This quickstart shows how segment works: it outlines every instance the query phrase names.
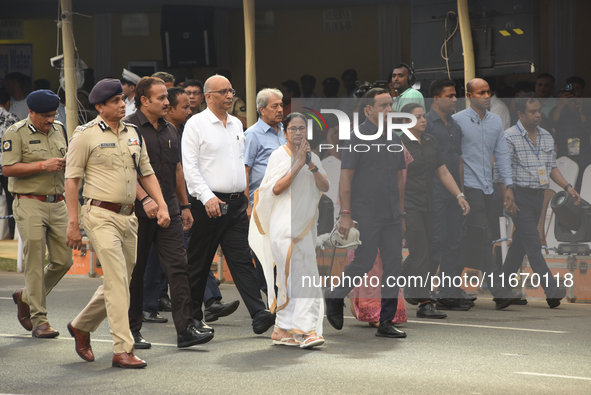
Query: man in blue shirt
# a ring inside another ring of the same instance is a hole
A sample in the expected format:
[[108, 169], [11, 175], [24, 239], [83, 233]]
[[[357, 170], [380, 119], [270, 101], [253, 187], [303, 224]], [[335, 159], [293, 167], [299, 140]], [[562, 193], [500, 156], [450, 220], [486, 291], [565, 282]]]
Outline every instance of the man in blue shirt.
[[504, 207], [509, 208], [514, 203], [513, 186], [510, 157], [500, 116], [489, 112], [491, 93], [488, 83], [484, 79], [476, 78], [469, 81], [466, 87], [466, 96], [470, 101], [470, 107], [452, 116], [462, 129], [462, 158], [464, 169], [464, 192], [471, 207], [471, 212], [468, 221], [468, 227], [481, 230], [483, 235], [482, 258], [483, 272], [495, 301], [497, 310], [505, 308], [521, 299], [521, 295], [506, 291], [501, 286], [501, 271], [494, 261], [492, 251], [492, 236], [490, 227], [487, 217], [487, 211], [491, 209], [493, 188], [493, 157], [499, 170], [501, 178], [507, 187], [504, 198]]
[[[427, 114], [427, 127], [425, 132], [435, 137], [444, 156], [446, 166], [459, 188], [463, 191], [463, 184], [464, 172], [462, 158], [462, 130], [452, 116], [456, 109], [457, 102], [455, 84], [451, 79], [436, 79], [430, 86], [429, 95], [433, 100], [431, 109]], [[461, 275], [461, 270], [458, 266], [460, 255], [460, 244], [462, 232], [462, 226], [465, 218], [461, 208], [458, 204], [458, 197], [452, 195], [443, 185], [436, 174], [433, 181], [434, 203], [434, 233], [432, 247], [432, 255], [435, 259], [431, 270], [436, 273], [438, 265], [442, 274], [451, 278]], [[437, 310], [449, 310], [466, 311], [472, 306], [472, 302], [467, 300], [470, 296], [464, 293], [462, 289], [449, 282], [445, 282], [438, 288], [439, 296], [437, 303]]]
[[[246, 130], [245, 135], [244, 163], [245, 163], [247, 186], [245, 192], [250, 198], [248, 205], [247, 212], [250, 219], [254, 199], [254, 194], [260, 185], [265, 174], [269, 158], [272, 153], [282, 145], [286, 144], [287, 141], [283, 132], [283, 126], [281, 122], [283, 119], [283, 93], [277, 89], [266, 88], [262, 90], [257, 94], [256, 101], [258, 112], [260, 117], [256, 123]], [[266, 284], [262, 268], [258, 259], [253, 253], [257, 268], [258, 275], [261, 288], [265, 294], [267, 293]]]

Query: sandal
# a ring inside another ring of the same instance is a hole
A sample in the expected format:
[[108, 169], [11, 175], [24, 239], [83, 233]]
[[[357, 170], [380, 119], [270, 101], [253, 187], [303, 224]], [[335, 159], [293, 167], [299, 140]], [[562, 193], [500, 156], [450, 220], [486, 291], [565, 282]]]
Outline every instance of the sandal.
[[296, 346], [300, 346], [300, 342], [293, 337], [292, 333], [288, 331], [275, 326], [274, 331], [271, 337], [274, 345]]
[[317, 346], [324, 344], [325, 340], [322, 336], [317, 336], [315, 332], [311, 332], [310, 334], [304, 335], [303, 339], [300, 345], [300, 348], [305, 349], [311, 348]]

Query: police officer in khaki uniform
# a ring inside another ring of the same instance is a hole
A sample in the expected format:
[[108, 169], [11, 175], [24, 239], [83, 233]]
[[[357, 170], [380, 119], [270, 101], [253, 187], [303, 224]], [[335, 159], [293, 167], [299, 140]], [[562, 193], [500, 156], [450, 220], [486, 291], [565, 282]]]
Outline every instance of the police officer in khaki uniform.
[[132, 124], [120, 122], [125, 115], [125, 105], [121, 83], [113, 79], [103, 79], [94, 87], [89, 97], [90, 103], [94, 105], [100, 115], [88, 124], [78, 127], [71, 141], [67, 159], [66, 190], [69, 219], [67, 231], [67, 245], [78, 250], [81, 245], [81, 236], [78, 224], [78, 206], [77, 195], [79, 179], [85, 177], [84, 195], [85, 202], [81, 210], [82, 224], [100, 260], [104, 274], [104, 284], [99, 287], [88, 304], [68, 326], [69, 333], [75, 338], [77, 354], [86, 361], [93, 361], [94, 357], [90, 344], [90, 332], [95, 331], [103, 320], [107, 317], [114, 343], [113, 367], [132, 368], [143, 368], [147, 363], [134, 355], [134, 340], [129, 328], [128, 311], [130, 300], [129, 287], [130, 279], [136, 260], [136, 250], [138, 221], [134, 213], [134, 204], [136, 196], [136, 179], [140, 179], [144, 187], [158, 206], [157, 217], [158, 226], [167, 227], [170, 221], [168, 210], [149, 160], [143, 139]]
[[[46, 296], [72, 266], [72, 252], [66, 245], [66, 232], [68, 217], [63, 195], [64, 191], [64, 173], [67, 142], [65, 130], [62, 124], [55, 120], [59, 103], [59, 97], [49, 90], [38, 90], [28, 95], [29, 116], [8, 129], [2, 139], [2, 166], [4, 175], [9, 177], [8, 190], [14, 194], [13, 210], [19, 233], [24, 245], [25, 263], [25, 288], [17, 290], [13, 295], [13, 299], [18, 306], [18, 319], [23, 327], [32, 333], [32, 337], [47, 338], [57, 337], [60, 333], [53, 329], [47, 320]], [[49, 252], [49, 264], [45, 267], [45, 256], [46, 246]]]

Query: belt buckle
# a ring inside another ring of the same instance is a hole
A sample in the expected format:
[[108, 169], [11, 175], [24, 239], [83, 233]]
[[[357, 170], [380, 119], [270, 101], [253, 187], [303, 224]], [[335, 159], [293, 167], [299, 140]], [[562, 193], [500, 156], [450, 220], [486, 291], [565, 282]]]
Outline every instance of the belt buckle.
[[133, 209], [133, 205], [130, 205], [122, 204], [119, 213], [125, 215], [131, 215]]
[[240, 194], [238, 193], [233, 193], [231, 194], [230, 195], [230, 199], [228, 200], [235, 200], [239, 198], [240, 196]]
[[45, 200], [45, 202], [54, 203], [57, 201], [57, 195], [46, 195]]

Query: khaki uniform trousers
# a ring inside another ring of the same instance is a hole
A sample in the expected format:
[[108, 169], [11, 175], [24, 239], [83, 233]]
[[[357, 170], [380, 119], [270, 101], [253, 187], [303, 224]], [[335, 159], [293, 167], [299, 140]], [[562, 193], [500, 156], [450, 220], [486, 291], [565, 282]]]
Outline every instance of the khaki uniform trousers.
[[[46, 297], [67, 272], [73, 263], [71, 248], [66, 246], [66, 236], [68, 217], [66, 206], [64, 201], [53, 203], [43, 202], [33, 199], [16, 197], [13, 203], [13, 213], [23, 245], [25, 269], [25, 288], [22, 293], [22, 300], [30, 306], [32, 326], [36, 327], [48, 322], [46, 304]], [[46, 246], [49, 254], [49, 263], [45, 266], [45, 258]]]
[[134, 214], [128, 215], [118, 214], [103, 208], [92, 206], [87, 203], [82, 208], [81, 212], [84, 228], [101, 264], [104, 276], [103, 285], [99, 286], [89, 303], [72, 322], [72, 326], [82, 331], [89, 332], [94, 332], [105, 318], [107, 318], [114, 343], [114, 352], [118, 354], [123, 352], [132, 353], [134, 346], [134, 340], [129, 326], [128, 313], [130, 301], [129, 285], [136, 259], [136, 253], [138, 220]]

